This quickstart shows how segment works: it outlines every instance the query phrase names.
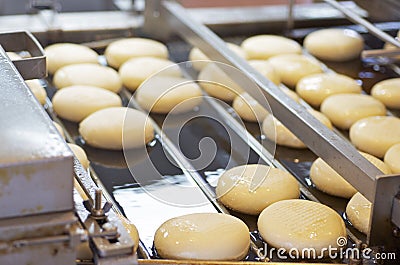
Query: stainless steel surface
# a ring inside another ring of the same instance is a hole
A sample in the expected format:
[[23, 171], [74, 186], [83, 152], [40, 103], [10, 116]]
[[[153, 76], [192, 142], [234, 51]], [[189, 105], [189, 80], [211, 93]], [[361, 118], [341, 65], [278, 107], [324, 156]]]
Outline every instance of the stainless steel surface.
[[294, 28], [295, 19], [294, 16], [294, 12], [295, 0], [289, 0], [288, 3], [288, 10], [287, 25], [287, 29], [290, 30]]
[[393, 215], [399, 212], [398, 203], [394, 203], [399, 199], [394, 198], [399, 194], [400, 184], [400, 174], [395, 175], [377, 176], [377, 180], [375, 186], [375, 197], [373, 201], [369, 231], [367, 241], [372, 246], [383, 246], [389, 249], [394, 249], [400, 247], [400, 238], [393, 237], [393, 230], [394, 228], [392, 222], [399, 218], [398, 213], [397, 216]]
[[6, 52], [17, 52], [22, 51], [29, 52], [31, 57], [27, 58], [20, 59], [13, 62], [19, 73], [25, 80], [32, 79], [47, 77], [46, 60], [43, 50], [41, 46], [38, 41], [34, 38], [32, 34], [26, 31], [17, 31], [15, 32], [8, 32], [0, 33], [0, 44]]
[[374, 35], [382, 40], [387, 42], [395, 46], [400, 48], [400, 42], [384, 32], [376, 28], [373, 24], [366, 20], [361, 17], [357, 14], [351, 10], [341, 5], [341, 4], [334, 0], [322, 0], [325, 2], [331, 5], [343, 13], [348, 19], [357, 24], [364, 26], [368, 31], [370, 33]]
[[43, 215], [35, 215], [27, 217], [10, 218], [0, 220], [0, 264], [30, 264], [34, 265], [45, 264], [73, 264], [76, 255], [75, 248], [80, 239], [80, 234], [74, 229], [73, 225], [77, 219], [72, 212], [63, 212], [59, 213], [51, 213]]
[[[74, 197], [76, 212], [84, 227], [88, 232], [91, 247], [94, 254], [95, 260], [101, 260], [104, 258], [108, 258], [113, 257], [123, 259], [130, 264], [135, 264], [137, 258], [133, 250], [137, 248], [137, 246], [135, 247], [132, 239], [127, 232], [118, 216], [114, 211], [110, 211], [107, 216], [106, 222], [104, 222], [102, 226], [97, 219], [92, 218], [83, 206], [83, 199], [79, 193], [75, 191], [74, 193]], [[87, 177], [82, 177], [83, 173], [81, 173], [79, 178], [86, 178], [85, 185], [89, 185], [90, 189], [95, 187], [90, 185], [90, 181]], [[111, 227], [106, 229], [105, 223], [109, 223]], [[84, 185], [83, 188], [87, 188]]]
[[0, 198], [1, 218], [62, 211], [73, 210], [72, 188], [73, 182], [73, 165], [72, 154], [55, 128], [51, 123], [49, 118], [28, 88], [12, 63], [6, 56], [4, 51], [0, 48], [0, 80], [3, 85], [1, 94], [0, 121], [1, 126], [0, 137], [3, 143], [0, 148]]

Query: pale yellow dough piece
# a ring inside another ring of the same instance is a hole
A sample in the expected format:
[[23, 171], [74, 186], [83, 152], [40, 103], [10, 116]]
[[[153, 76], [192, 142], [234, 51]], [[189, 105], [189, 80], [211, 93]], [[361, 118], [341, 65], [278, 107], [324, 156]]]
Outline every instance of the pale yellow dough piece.
[[285, 54], [283, 55], [279, 55], [272, 57], [268, 60], [272, 65], [280, 77], [282, 82], [288, 86], [294, 88], [300, 79], [307, 76], [318, 73], [323, 73], [320, 63], [310, 58], [303, 55], [295, 54]]
[[[270, 245], [276, 248], [283, 248], [288, 251], [292, 248], [297, 249], [301, 254], [303, 249], [310, 248], [315, 249], [316, 253], [320, 255], [323, 248], [338, 247], [337, 241], [339, 237], [346, 237], [346, 227], [340, 215], [330, 208], [322, 204], [312, 201], [296, 199], [285, 200], [274, 203], [263, 210], [258, 219], [258, 229], [263, 239]], [[327, 251], [323, 252], [327, 255]]]
[[230, 215], [219, 213], [196, 213], [173, 218], [163, 223], [155, 233], [154, 244], [158, 254], [163, 258], [168, 259], [203, 260], [242, 260], [247, 254], [249, 249], [250, 241], [249, 231], [245, 223], [239, 219]]
[[237, 84], [222, 70], [214, 63], [209, 63], [206, 67], [202, 69], [198, 76], [199, 84], [209, 95], [225, 101], [231, 101], [239, 94], [244, 90]]
[[182, 74], [179, 68], [174, 62], [164, 59], [152, 57], [141, 57], [130, 59], [123, 64], [122, 65], [119, 70], [119, 74], [123, 83], [125, 87], [132, 91], [136, 90], [145, 80], [155, 74], [165, 76], [181, 77]]
[[136, 91], [135, 95], [137, 102], [143, 109], [156, 113], [168, 113], [172, 111], [174, 114], [186, 112], [191, 110], [202, 103], [202, 93], [200, 88], [197, 84], [190, 80], [182, 78], [165, 76], [154, 76], [141, 85]]
[[14, 52], [6, 52], [7, 56], [13, 61], [22, 59], [22, 57], [18, 54]]
[[328, 117], [335, 126], [344, 129], [348, 129], [356, 122], [361, 119], [372, 116], [382, 116], [386, 115], [386, 107], [381, 102], [374, 98], [368, 95], [358, 94], [337, 94], [328, 97], [322, 102], [320, 110]]
[[393, 173], [397, 174], [400, 173], [400, 143], [398, 144], [396, 144], [389, 148], [385, 154], [384, 158], [384, 162], [389, 166]]
[[64, 131], [60, 124], [57, 124], [59, 123], [53, 121], [53, 123], [57, 130], [63, 138], [64, 140], [65, 138], [65, 136]]
[[392, 78], [394, 79], [389, 79], [379, 82], [372, 87], [371, 94], [372, 96], [380, 101], [389, 108], [398, 109], [400, 109], [400, 78]]
[[367, 234], [370, 221], [371, 209], [372, 204], [360, 193], [358, 191], [350, 200], [347, 205], [346, 210], [346, 214], [347, 218], [352, 224], [355, 228], [365, 234]]
[[134, 250], [133, 252], [135, 253], [138, 247], [139, 243], [139, 234], [136, 226], [132, 223], [125, 217], [119, 214], [118, 215], [118, 216], [122, 223], [124, 227], [128, 233], [131, 239], [133, 240], [134, 244]]
[[255, 164], [250, 165], [238, 166], [224, 172], [220, 177], [216, 189], [216, 194], [219, 201], [229, 208], [238, 212], [253, 215], [257, 215], [268, 206], [273, 203], [282, 200], [299, 198], [300, 194], [299, 185], [293, 176], [289, 173], [280, 169], [274, 168], [265, 165]]
[[[387, 42], [385, 43], [383, 48], [389, 50], [393, 50], [398, 49], [398, 47], [393, 45], [393, 44]], [[399, 42], [400, 38], [400, 29], [397, 34], [396, 40], [397, 39]], [[398, 55], [394, 57], [398, 60], [400, 60], [400, 56]]]
[[[209, 64], [209, 62], [199, 62], [202, 61], [210, 61], [210, 60], [199, 48], [195, 47], [193, 48], [192, 48], [189, 54], [189, 60], [192, 61], [199, 61], [197, 62], [193, 62], [193, 68], [197, 70], [197, 71], [201, 71], [203, 68]], [[241, 47], [235, 44], [231, 43], [226, 43], [226, 44], [230, 50], [234, 52], [235, 54], [244, 59], [248, 58], [247, 57], [246, 53], [243, 51]]]
[[46, 56], [48, 73], [53, 74], [60, 68], [68, 65], [86, 63], [98, 63], [98, 54], [93, 50], [85, 46], [77, 44], [69, 43], [58, 43], [47, 46], [44, 50]]
[[68, 145], [76, 157], [83, 167], [83, 168], [87, 170], [89, 167], [90, 162], [89, 161], [87, 157], [86, 152], [79, 146], [75, 144], [68, 143]]
[[[358, 191], [349, 183], [322, 159], [318, 158], [319, 159], [315, 160], [311, 167], [310, 173], [310, 177], [316, 188], [326, 193], [331, 195], [346, 198], [350, 198]], [[390, 174], [391, 172], [390, 168], [382, 161], [375, 157], [366, 153], [360, 152], [363, 156], [373, 164], [385, 174]], [[348, 173], [351, 174], [351, 172]]]
[[356, 31], [348, 29], [321, 29], [313, 32], [306, 36], [303, 45], [307, 49], [309, 53], [315, 56], [320, 59], [324, 60], [340, 62], [351, 60], [359, 57], [360, 53], [364, 48], [364, 41], [361, 35], [356, 32]]
[[[270, 140], [275, 142], [276, 144], [295, 148], [306, 148], [306, 145], [298, 138], [286, 127], [278, 120], [270, 114], [268, 114], [262, 125], [262, 130], [266, 137]], [[323, 124], [332, 130], [332, 125], [328, 118], [320, 112], [313, 110], [309, 110], [309, 112]]]
[[120, 97], [116, 94], [108, 90], [102, 88], [90, 86], [70, 86], [57, 91], [53, 97], [52, 101], [54, 110], [57, 114], [59, 116], [67, 120], [75, 122], [79, 122], [91, 114], [101, 109], [112, 107], [120, 107], [122, 104]]
[[144, 147], [147, 142], [151, 141], [154, 137], [154, 131], [151, 123], [146, 114], [134, 109], [121, 107], [113, 107], [96, 111], [83, 120], [79, 125], [79, 132], [87, 144], [88, 144], [94, 147], [115, 150]]
[[296, 86], [296, 91], [300, 96], [303, 99], [308, 103], [315, 107], [319, 107], [323, 100], [330, 96], [335, 94], [346, 93], [361, 93], [362, 88], [357, 82], [357, 81], [347, 76], [339, 74], [325, 73], [320, 73], [307, 76], [299, 80]]
[[83, 85], [100, 87], [111, 91], [116, 93], [119, 92], [122, 86], [122, 82], [117, 72], [112, 68], [95, 64], [76, 64], [72, 65], [66, 66], [58, 70], [55, 74], [53, 78], [53, 82], [55, 86], [59, 89], [69, 86], [78, 85]]
[[251, 60], [249, 61], [248, 62], [250, 66], [251, 66], [268, 79], [272, 82], [277, 85], [279, 85], [281, 81], [280, 82], [280, 77], [277, 72], [274, 68], [268, 61], [264, 60]]
[[[247, 93], [243, 93], [234, 98], [232, 106], [239, 116], [244, 120], [250, 122], [262, 122], [269, 112], [264, 108], [253, 98]], [[284, 92], [291, 98], [297, 102], [299, 102], [300, 98], [296, 93], [289, 89], [283, 89]]]
[[248, 59], [268, 59], [273, 56], [283, 54], [300, 54], [302, 51], [300, 44], [295, 41], [281, 36], [273, 35], [258, 35], [245, 39], [241, 45], [242, 49], [247, 53]]
[[104, 54], [106, 58], [109, 65], [113, 67], [118, 69], [123, 63], [132, 58], [139, 57], [155, 57], [164, 59], [168, 59], [168, 51], [166, 46], [162, 43], [154, 40], [143, 38], [128, 38], [115, 41], [108, 45], [106, 49]]
[[264, 108], [253, 98], [247, 93], [242, 93], [234, 99], [232, 105], [234, 109], [242, 119], [243, 119], [250, 122], [261, 122], [264, 120], [268, 113], [268, 111]]
[[395, 144], [400, 143], [400, 119], [395, 117], [385, 116], [375, 116], [362, 119], [351, 126], [350, 131], [350, 139], [353, 144], [359, 149], [363, 151], [378, 157], [383, 158], [388, 149]]
[[38, 79], [32, 79], [34, 80], [29, 80], [25, 81], [27, 85], [30, 89], [41, 105], [44, 105], [46, 102], [47, 95], [46, 91]]

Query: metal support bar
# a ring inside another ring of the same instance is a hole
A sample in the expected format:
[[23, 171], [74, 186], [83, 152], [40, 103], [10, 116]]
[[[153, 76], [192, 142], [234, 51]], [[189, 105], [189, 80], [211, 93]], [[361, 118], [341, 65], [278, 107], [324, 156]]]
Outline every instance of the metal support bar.
[[400, 244], [400, 239], [393, 236], [395, 227], [391, 224], [397, 222], [400, 218], [399, 199], [395, 198], [399, 191], [400, 187], [400, 175], [388, 175], [384, 176], [378, 176], [376, 181], [375, 190], [375, 197], [371, 212], [370, 223], [370, 230], [368, 234], [367, 241], [371, 246], [384, 246], [390, 249], [398, 248]]
[[334, 0], [325, 0], [323, 1], [327, 3], [334, 7], [340, 11], [351, 21], [355, 23], [365, 27], [369, 32], [370, 33], [374, 35], [380, 39], [393, 45], [399, 48], [400, 48], [400, 42], [384, 32], [380, 30], [371, 23], [368, 21], [362, 18], [357, 14], [347, 8], [342, 6], [341, 4]]

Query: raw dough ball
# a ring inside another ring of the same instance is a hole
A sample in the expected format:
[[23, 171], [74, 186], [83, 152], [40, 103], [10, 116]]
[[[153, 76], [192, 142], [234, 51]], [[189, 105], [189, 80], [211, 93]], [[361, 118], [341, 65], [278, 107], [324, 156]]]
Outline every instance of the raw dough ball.
[[[225, 101], [231, 101], [239, 94], [244, 90], [237, 84], [222, 70], [214, 63], [210, 63], [200, 72], [198, 78], [200, 86], [206, 91], [209, 95]], [[214, 82], [212, 83], [207, 83], [209, 82]], [[213, 83], [217, 83], [218, 84], [213, 84]]]
[[[311, 167], [310, 173], [310, 177], [316, 188], [326, 193], [331, 195], [345, 198], [349, 198], [353, 196], [357, 191], [357, 190], [340, 175], [324, 161], [320, 158], [316, 159]], [[390, 174], [391, 172], [390, 168], [383, 162], [377, 158], [371, 155], [361, 152], [360, 152], [363, 156], [373, 164], [385, 174]], [[348, 173], [351, 174], [351, 172]]]
[[18, 54], [14, 52], [6, 52], [7, 56], [13, 61], [19, 60], [23, 58]]
[[350, 130], [350, 139], [353, 144], [359, 149], [363, 151], [378, 157], [382, 158], [385, 154], [388, 149], [395, 144], [400, 143], [400, 119], [395, 117], [383, 116], [375, 116], [362, 119], [353, 124]]
[[328, 97], [322, 102], [321, 107], [321, 112], [325, 114], [332, 122], [336, 126], [342, 129], [348, 129], [357, 121], [366, 117], [375, 116], [386, 115], [386, 109], [384, 105], [379, 101], [370, 96], [366, 95], [358, 94], [337, 94]]
[[59, 89], [69, 86], [78, 85], [84, 85], [100, 87], [111, 91], [116, 93], [119, 92], [122, 86], [122, 83], [118, 74], [115, 70], [109, 67], [99, 65], [95, 64], [76, 64], [72, 65], [66, 66], [58, 70], [55, 74], [53, 78], [53, 82], [55, 86]]
[[367, 234], [370, 220], [371, 208], [372, 205], [361, 193], [357, 192], [350, 200], [347, 205], [346, 209], [346, 213], [347, 219], [351, 222], [354, 227], [363, 233]]
[[[195, 47], [193, 48], [192, 48], [189, 54], [189, 60], [192, 61], [200, 61], [198, 60], [205, 61], [210, 61], [210, 60], [199, 48]], [[243, 51], [241, 47], [235, 44], [231, 43], [226, 43], [226, 44], [230, 50], [234, 52], [235, 54], [244, 59], [248, 58], [247, 57], [246, 53]], [[197, 71], [201, 71], [209, 62], [193, 62], [193, 68], [197, 70]]]
[[89, 161], [85, 152], [81, 147], [75, 144], [68, 143], [68, 145], [72, 151], [83, 167], [83, 168], [87, 170], [89, 167]]
[[292, 90], [289, 89], [285, 87], [282, 87], [282, 89], [286, 95], [287, 95], [295, 101], [295, 102], [300, 103], [300, 98], [297, 93]]
[[372, 96], [380, 101], [384, 104], [389, 108], [398, 109], [400, 109], [400, 78], [392, 78], [394, 79], [389, 79], [379, 82], [372, 87], [371, 94]]
[[283, 54], [299, 54], [303, 51], [301, 47], [296, 41], [280, 36], [274, 35], [258, 35], [245, 39], [241, 45], [242, 49], [247, 53], [248, 59], [268, 59], [273, 56]]
[[324, 60], [340, 62], [347, 61], [353, 59], [358, 58], [360, 54], [364, 47], [364, 41], [360, 34], [353, 30], [347, 29], [321, 29], [323, 30], [318, 30], [311, 33], [305, 38], [303, 45], [307, 49], [309, 53], [319, 58]]
[[125, 87], [132, 91], [136, 90], [146, 79], [155, 74], [164, 76], [168, 76], [181, 77], [182, 74], [179, 68], [174, 62], [164, 59], [157, 58], [151, 57], [141, 57], [139, 58], [133, 58], [127, 61], [121, 66], [119, 70], [119, 74], [123, 83]]
[[44, 105], [46, 102], [47, 95], [46, 91], [38, 79], [32, 79], [34, 80], [29, 80], [25, 81], [27, 85], [30, 89], [41, 105]]
[[164, 59], [168, 59], [168, 51], [166, 46], [162, 43], [154, 40], [142, 38], [128, 38], [115, 41], [108, 45], [106, 49], [104, 54], [106, 58], [109, 65], [115, 68], [119, 68], [123, 63], [132, 58], [137, 57], [155, 57]]
[[384, 158], [384, 162], [389, 166], [392, 171], [392, 172], [397, 174], [400, 173], [400, 143], [398, 144], [396, 144], [389, 148], [385, 154]]
[[146, 110], [156, 113], [168, 113], [171, 111], [175, 114], [189, 111], [202, 103], [202, 94], [201, 90], [197, 84], [190, 80], [182, 78], [162, 76], [154, 76], [141, 85], [136, 92], [136, 100], [139, 105]]
[[79, 132], [88, 145], [89, 144], [94, 147], [115, 150], [120, 150], [123, 148], [138, 148], [143, 146], [154, 138], [154, 131], [151, 123], [146, 114], [134, 109], [121, 107], [112, 107], [94, 112], [82, 121], [79, 126]]
[[80, 122], [89, 115], [101, 109], [112, 107], [120, 107], [122, 104], [120, 97], [116, 94], [108, 90], [101, 88], [90, 86], [70, 86], [57, 91], [53, 97], [52, 101], [54, 110], [57, 114], [59, 116], [67, 120], [75, 122]]
[[122, 223], [124, 227], [127, 231], [134, 243], [134, 253], [136, 252], [139, 244], [139, 234], [137, 229], [135, 225], [132, 223], [125, 217], [119, 214], [118, 215], [118, 216]]
[[248, 61], [248, 62], [250, 66], [251, 66], [272, 82], [277, 85], [281, 84], [280, 83], [280, 77], [273, 67], [268, 61], [262, 60], [252, 60]]
[[246, 225], [239, 219], [229, 215], [218, 213], [195, 213], [170, 219], [162, 224], [155, 233], [154, 244], [158, 254], [163, 258], [168, 259], [207, 260], [242, 260], [247, 254], [249, 249], [250, 241], [249, 231]]
[[308, 103], [315, 107], [319, 107], [323, 100], [330, 96], [330, 95], [344, 93], [361, 93], [362, 88], [357, 82], [357, 81], [347, 76], [339, 74], [325, 73], [320, 73], [318, 74], [310, 75], [300, 79], [296, 86], [296, 92]]
[[[234, 109], [240, 117], [246, 121], [251, 122], [262, 122], [269, 112], [264, 108], [253, 98], [247, 93], [243, 93], [234, 98], [232, 105]], [[300, 99], [296, 93], [289, 89], [283, 88], [283, 91], [291, 98], [297, 102], [299, 102]]]
[[[338, 247], [337, 241], [339, 237], [346, 237], [346, 227], [340, 215], [330, 208], [322, 204], [311, 201], [299, 199], [294, 199], [290, 200], [285, 200], [274, 203], [263, 210], [258, 219], [258, 229], [263, 239], [269, 244], [277, 248], [283, 248], [288, 251], [292, 248], [297, 249], [301, 254], [303, 249], [308, 248], [314, 248], [317, 254], [321, 254], [322, 248]], [[325, 254], [328, 254], [326, 250]]]
[[57, 130], [59, 132], [63, 139], [65, 139], [65, 136], [64, 131], [60, 124], [57, 124], [59, 123], [53, 121], [53, 123]]
[[280, 169], [258, 164], [238, 166], [224, 172], [220, 177], [216, 189], [216, 194], [219, 201], [229, 208], [245, 214], [257, 215], [268, 206], [273, 203], [282, 200], [299, 198], [300, 194], [299, 185], [295, 178], [289, 173]]
[[268, 113], [268, 111], [264, 108], [253, 98], [247, 93], [242, 93], [241, 95], [237, 96], [234, 100], [232, 105], [235, 110], [241, 118], [247, 121], [252, 122], [261, 122], [264, 120]]
[[272, 57], [268, 60], [272, 65], [277, 72], [281, 79], [283, 83], [290, 87], [295, 87], [297, 83], [301, 78], [314, 74], [323, 72], [320, 64], [314, 60], [310, 58], [303, 55], [295, 54], [285, 54], [283, 55], [279, 55]]
[[[279, 121], [269, 114], [264, 121], [262, 125], [262, 130], [266, 137], [270, 140], [275, 142], [276, 144], [295, 148], [306, 148], [306, 145], [298, 138], [287, 128]], [[330, 129], [332, 129], [332, 125], [328, 118], [320, 112], [313, 110], [309, 110], [310, 113], [322, 123]]]
[[46, 56], [48, 73], [53, 74], [60, 68], [68, 65], [86, 63], [98, 63], [98, 54], [91, 49], [85, 46], [77, 44], [69, 43], [58, 43], [47, 46], [44, 50]]

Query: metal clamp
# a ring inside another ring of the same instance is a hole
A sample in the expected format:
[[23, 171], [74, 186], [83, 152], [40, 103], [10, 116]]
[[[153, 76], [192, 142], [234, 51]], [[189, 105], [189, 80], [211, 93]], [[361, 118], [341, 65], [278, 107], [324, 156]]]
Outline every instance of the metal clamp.
[[0, 33], [0, 44], [6, 52], [15, 52], [24, 51], [29, 52], [31, 57], [17, 60], [13, 61], [15, 66], [23, 78], [26, 80], [30, 79], [43, 78], [47, 76], [46, 57], [45, 59], [44, 51], [39, 42], [35, 38], [32, 34], [26, 31], [19, 31], [15, 32], [10, 32]]
[[94, 204], [90, 201], [92, 200], [87, 200], [83, 201], [83, 204], [86, 209], [87, 210], [91, 213], [91, 217], [97, 220], [102, 220], [106, 218], [106, 214], [111, 208], [113, 203], [107, 202], [106, 201], [103, 207], [101, 206], [102, 200], [102, 190], [98, 188], [95, 192], [95, 195]]

